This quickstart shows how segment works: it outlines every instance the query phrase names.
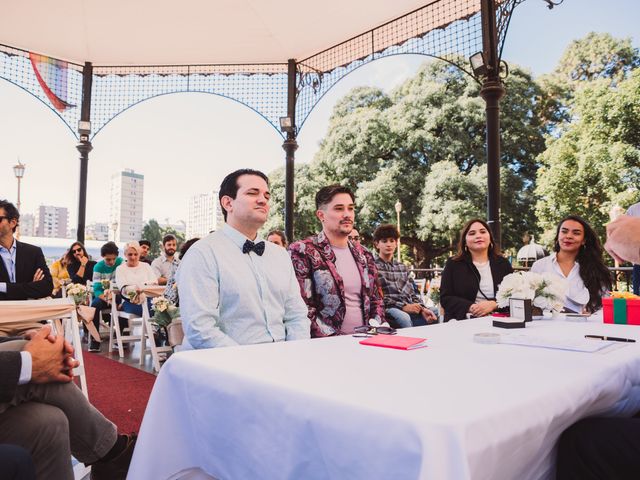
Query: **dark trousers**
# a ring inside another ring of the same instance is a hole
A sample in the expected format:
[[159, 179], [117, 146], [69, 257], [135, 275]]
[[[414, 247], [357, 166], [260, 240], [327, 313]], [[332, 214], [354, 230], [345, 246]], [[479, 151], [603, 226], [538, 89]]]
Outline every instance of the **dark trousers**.
[[2, 444], [0, 447], [0, 480], [36, 480], [35, 466], [29, 452], [24, 448], [14, 445]]
[[614, 479], [619, 480], [632, 479], [636, 480], [640, 478], [640, 418], [589, 418], [578, 422], [565, 431], [562, 435], [559, 442], [557, 462], [557, 480], [579, 480]]
[[634, 265], [633, 268], [632, 277], [633, 289], [633, 293], [637, 295], [640, 295], [640, 265]]

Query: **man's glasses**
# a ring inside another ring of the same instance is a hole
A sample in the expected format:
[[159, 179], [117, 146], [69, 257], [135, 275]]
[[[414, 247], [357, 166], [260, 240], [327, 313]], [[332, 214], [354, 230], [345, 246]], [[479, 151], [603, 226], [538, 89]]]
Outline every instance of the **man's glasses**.
[[353, 337], [368, 337], [379, 334], [393, 335], [397, 334], [396, 329], [386, 326], [372, 326], [362, 325], [354, 328], [354, 332]]
[[360, 237], [359, 235], [356, 235], [348, 237], [353, 241], [360, 241]]

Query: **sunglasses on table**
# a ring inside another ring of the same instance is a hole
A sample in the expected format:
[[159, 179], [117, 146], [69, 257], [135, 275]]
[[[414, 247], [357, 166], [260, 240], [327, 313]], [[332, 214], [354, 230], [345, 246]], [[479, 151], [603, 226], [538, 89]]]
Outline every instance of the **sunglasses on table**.
[[396, 329], [386, 326], [372, 326], [363, 325], [354, 328], [354, 332], [353, 337], [368, 337], [379, 334], [394, 335], [397, 333]]

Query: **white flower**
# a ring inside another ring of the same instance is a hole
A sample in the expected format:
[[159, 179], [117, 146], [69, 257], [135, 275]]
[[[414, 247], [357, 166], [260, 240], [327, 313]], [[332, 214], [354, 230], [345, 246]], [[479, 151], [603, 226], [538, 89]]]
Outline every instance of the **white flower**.
[[551, 273], [546, 273], [540, 274], [532, 272], [515, 272], [504, 277], [496, 296], [499, 307], [505, 307], [509, 305], [509, 298], [519, 298], [532, 300], [533, 305], [542, 309], [548, 309], [559, 311], [562, 309], [565, 298], [566, 286], [566, 282], [558, 277]]

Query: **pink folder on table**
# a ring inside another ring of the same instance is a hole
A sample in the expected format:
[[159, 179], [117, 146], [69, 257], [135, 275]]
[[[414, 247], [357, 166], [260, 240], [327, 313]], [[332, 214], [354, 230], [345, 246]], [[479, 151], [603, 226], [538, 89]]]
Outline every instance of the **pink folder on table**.
[[425, 347], [427, 346], [426, 339], [394, 335], [386, 335], [380, 334], [365, 339], [359, 342], [360, 344], [365, 345], [374, 346], [404, 350], [411, 350]]

